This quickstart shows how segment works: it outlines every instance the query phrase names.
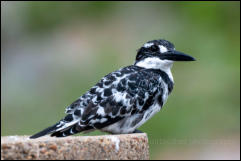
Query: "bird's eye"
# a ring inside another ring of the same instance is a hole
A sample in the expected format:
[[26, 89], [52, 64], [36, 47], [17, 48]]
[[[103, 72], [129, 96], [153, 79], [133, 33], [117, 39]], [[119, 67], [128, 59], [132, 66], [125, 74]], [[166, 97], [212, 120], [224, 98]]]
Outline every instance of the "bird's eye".
[[159, 51], [159, 50], [158, 46], [154, 45], [153, 44], [150, 48], [152, 52], [154, 52]]

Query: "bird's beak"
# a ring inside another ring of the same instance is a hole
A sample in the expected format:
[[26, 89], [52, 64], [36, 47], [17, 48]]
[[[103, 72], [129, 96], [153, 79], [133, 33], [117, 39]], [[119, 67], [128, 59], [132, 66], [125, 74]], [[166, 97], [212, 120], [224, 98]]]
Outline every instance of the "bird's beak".
[[175, 61], [195, 61], [195, 58], [192, 57], [188, 55], [178, 51], [172, 50], [174, 51], [169, 51], [160, 55], [161, 58], [164, 59]]

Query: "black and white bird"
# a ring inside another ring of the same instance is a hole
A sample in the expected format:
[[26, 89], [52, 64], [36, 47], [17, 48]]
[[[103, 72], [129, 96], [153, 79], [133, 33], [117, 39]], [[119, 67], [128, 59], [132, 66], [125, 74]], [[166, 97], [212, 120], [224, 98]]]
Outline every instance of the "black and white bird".
[[63, 137], [75, 134], [81, 132], [88, 132], [96, 129], [105, 132], [113, 134], [119, 134], [136, 133], [141, 132], [136, 129], [141, 126], [162, 108], [173, 88], [174, 83], [171, 68], [174, 61], [192, 61], [196, 60], [192, 57], [183, 53], [176, 51], [173, 44], [165, 40], [162, 39], [158, 40], [153, 40], [146, 43], [138, 50], [134, 65], [128, 66], [115, 71], [103, 77], [99, 82], [83, 95], [66, 108], [66, 116], [56, 124], [30, 137], [31, 138], [37, 138], [49, 134], [52, 136]]

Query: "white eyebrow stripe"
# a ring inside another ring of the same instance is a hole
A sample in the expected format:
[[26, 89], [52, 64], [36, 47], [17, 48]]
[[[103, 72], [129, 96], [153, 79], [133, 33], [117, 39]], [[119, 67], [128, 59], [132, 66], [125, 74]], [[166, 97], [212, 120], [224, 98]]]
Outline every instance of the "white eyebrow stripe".
[[160, 49], [160, 52], [163, 53], [167, 52], [168, 51], [167, 48], [162, 45], [158, 45]]
[[152, 43], [146, 43], [145, 42], [144, 47], [147, 48], [151, 46], [155, 44]]

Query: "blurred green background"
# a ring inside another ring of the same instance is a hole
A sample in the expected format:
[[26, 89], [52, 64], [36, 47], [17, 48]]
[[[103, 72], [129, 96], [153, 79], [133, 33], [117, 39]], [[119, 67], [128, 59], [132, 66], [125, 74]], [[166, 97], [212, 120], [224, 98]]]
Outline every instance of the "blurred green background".
[[[149, 140], [151, 159], [240, 159], [240, 11], [240, 2], [7, 2], [1, 1], [1, 87], [1, 135], [31, 135], [53, 124], [64, 116], [65, 108], [86, 91], [105, 75], [121, 67], [133, 64], [137, 49], [147, 41], [162, 38], [169, 40], [175, 44], [176, 49], [187, 53], [195, 57], [198, 61], [189, 63], [181, 62], [175, 63], [172, 70], [175, 82], [174, 89], [163, 109], [139, 129], [148, 134]], [[105, 133], [95, 132], [87, 135], [102, 135]]]

